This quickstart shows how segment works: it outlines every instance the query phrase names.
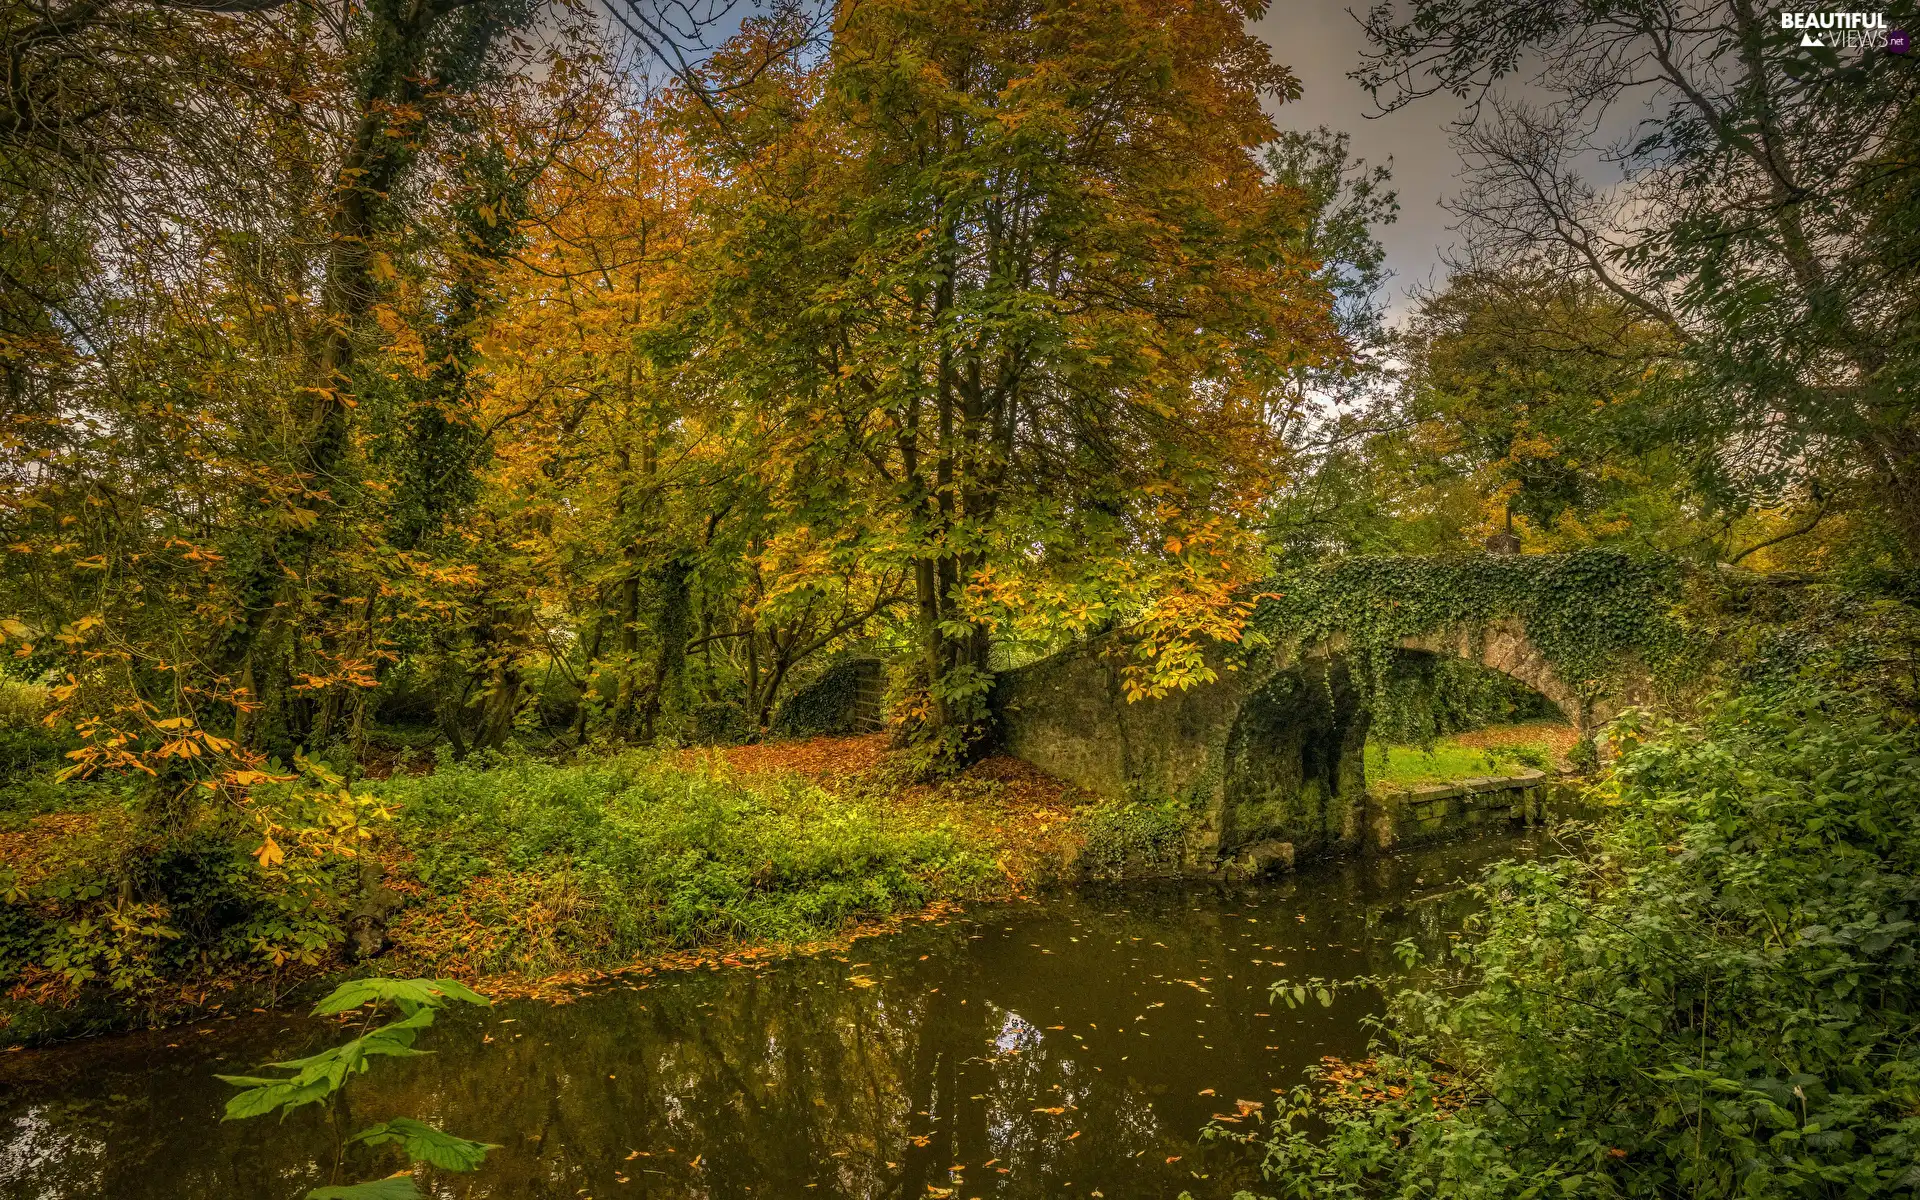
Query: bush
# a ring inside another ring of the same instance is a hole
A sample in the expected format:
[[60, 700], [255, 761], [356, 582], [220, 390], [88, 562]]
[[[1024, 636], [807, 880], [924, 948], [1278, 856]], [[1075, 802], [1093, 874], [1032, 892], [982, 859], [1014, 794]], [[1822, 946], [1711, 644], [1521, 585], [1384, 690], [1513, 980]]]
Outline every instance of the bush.
[[969, 893], [991, 875], [991, 860], [949, 827], [928, 828], [896, 816], [881, 800], [837, 797], [800, 781], [783, 781], [762, 795], [725, 776], [675, 767], [656, 756], [636, 752], [597, 762], [557, 766], [525, 760], [444, 766], [431, 777], [396, 777], [374, 787], [381, 799], [400, 806], [398, 827], [418, 880], [444, 899], [466, 895], [519, 929], [513, 937], [490, 937], [476, 964], [484, 969], [534, 969], [629, 960], [639, 952], [731, 941], [793, 941], [822, 936], [852, 919], [915, 909], [938, 897]]
[[1169, 873], [1181, 864], [1192, 811], [1175, 803], [1110, 802], [1099, 805], [1075, 817], [1076, 832], [1085, 840], [1075, 863], [1090, 877], [1105, 879]]
[[1265, 1173], [1286, 1196], [1862, 1196], [1912, 1192], [1920, 1175], [1920, 740], [1913, 729], [1827, 692], [1804, 689], [1725, 702], [1702, 727], [1628, 728], [1593, 856], [1498, 868], [1479, 889], [1486, 906], [1478, 930], [1425, 985], [1397, 994], [1365, 1097], [1352, 1083], [1295, 1092], [1293, 1109], [1266, 1139]]
[[67, 732], [50, 729], [41, 722], [50, 705], [48, 688], [0, 678], [0, 810], [31, 812], [51, 811], [58, 806], [57, 788], [47, 776], [74, 744]]

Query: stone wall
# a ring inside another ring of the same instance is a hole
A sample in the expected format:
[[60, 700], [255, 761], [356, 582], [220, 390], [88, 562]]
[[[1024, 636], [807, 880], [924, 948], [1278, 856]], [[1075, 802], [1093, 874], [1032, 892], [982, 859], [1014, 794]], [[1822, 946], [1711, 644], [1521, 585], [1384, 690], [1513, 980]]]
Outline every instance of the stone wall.
[[1511, 777], [1474, 778], [1412, 789], [1377, 789], [1366, 794], [1358, 809], [1359, 836], [1356, 845], [1304, 847], [1278, 837], [1247, 843], [1216, 862], [1215, 869], [1232, 878], [1252, 878], [1293, 867], [1296, 862], [1324, 856], [1331, 849], [1357, 849], [1364, 853], [1382, 852], [1486, 832], [1507, 832], [1543, 821], [1567, 784], [1538, 770]]
[[794, 692], [781, 705], [772, 724], [771, 733], [781, 737], [799, 737], [869, 733], [883, 728], [882, 696], [885, 688], [885, 668], [881, 659], [855, 655], [832, 664], [815, 679]]

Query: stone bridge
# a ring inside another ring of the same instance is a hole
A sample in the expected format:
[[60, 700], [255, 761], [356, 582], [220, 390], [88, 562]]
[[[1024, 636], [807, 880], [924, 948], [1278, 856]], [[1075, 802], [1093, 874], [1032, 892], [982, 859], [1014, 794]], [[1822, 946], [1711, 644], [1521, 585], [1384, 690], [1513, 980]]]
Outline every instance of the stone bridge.
[[[1117, 798], [1180, 799], [1203, 814], [1188, 852], [1195, 863], [1213, 862], [1255, 846], [1272, 858], [1310, 857], [1358, 848], [1369, 839], [1363, 755], [1369, 718], [1339, 642], [1272, 651], [1252, 662], [1238, 662], [1224, 647], [1207, 655], [1217, 681], [1129, 704], [1122, 681], [1129, 646], [1109, 634], [997, 677], [992, 700], [1006, 751], [1096, 794]], [[1515, 618], [1402, 641], [1403, 652], [1456, 655], [1510, 675], [1557, 705], [1586, 734], [1628, 704], [1646, 702], [1651, 693], [1642, 673], [1628, 668], [1609, 692], [1582, 691], [1561, 678]]]

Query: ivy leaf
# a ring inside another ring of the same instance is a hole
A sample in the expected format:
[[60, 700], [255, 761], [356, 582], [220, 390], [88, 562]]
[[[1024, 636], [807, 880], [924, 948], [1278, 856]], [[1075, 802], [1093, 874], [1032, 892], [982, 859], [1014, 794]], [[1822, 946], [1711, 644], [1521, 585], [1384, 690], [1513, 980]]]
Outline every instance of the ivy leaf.
[[457, 1137], [415, 1120], [403, 1117], [391, 1119], [354, 1134], [350, 1140], [373, 1146], [397, 1143], [410, 1159], [450, 1171], [472, 1171], [481, 1165], [488, 1150], [500, 1147], [495, 1144], [482, 1143]]
[[344, 1186], [331, 1186], [314, 1189], [307, 1193], [306, 1200], [421, 1200], [421, 1195], [411, 1175], [398, 1174], [383, 1179]]

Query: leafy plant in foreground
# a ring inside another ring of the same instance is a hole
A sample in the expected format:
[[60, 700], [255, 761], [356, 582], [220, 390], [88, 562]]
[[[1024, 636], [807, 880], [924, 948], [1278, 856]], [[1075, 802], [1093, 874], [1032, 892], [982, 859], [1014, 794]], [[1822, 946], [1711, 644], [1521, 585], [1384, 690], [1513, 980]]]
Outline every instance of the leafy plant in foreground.
[[[343, 983], [314, 1007], [316, 1017], [368, 1008], [360, 1036], [314, 1055], [268, 1065], [294, 1073], [282, 1079], [264, 1076], [218, 1076], [222, 1081], [248, 1089], [228, 1099], [224, 1119], [244, 1119], [279, 1111], [282, 1115], [307, 1104], [327, 1101], [336, 1135], [333, 1173], [338, 1176], [347, 1145], [397, 1145], [410, 1161], [452, 1171], [476, 1170], [493, 1145], [460, 1138], [408, 1117], [391, 1118], [341, 1139], [342, 1114], [337, 1098], [355, 1075], [366, 1073], [375, 1057], [411, 1057], [426, 1053], [412, 1046], [419, 1032], [433, 1024], [437, 1010], [451, 999], [489, 1007], [491, 1001], [456, 982], [448, 980], [368, 978]], [[404, 1173], [358, 1184], [326, 1186], [309, 1191], [305, 1200], [416, 1200], [421, 1195], [411, 1175]], [[400, 1019], [372, 1028], [373, 1022], [389, 1004], [400, 1013]]]

